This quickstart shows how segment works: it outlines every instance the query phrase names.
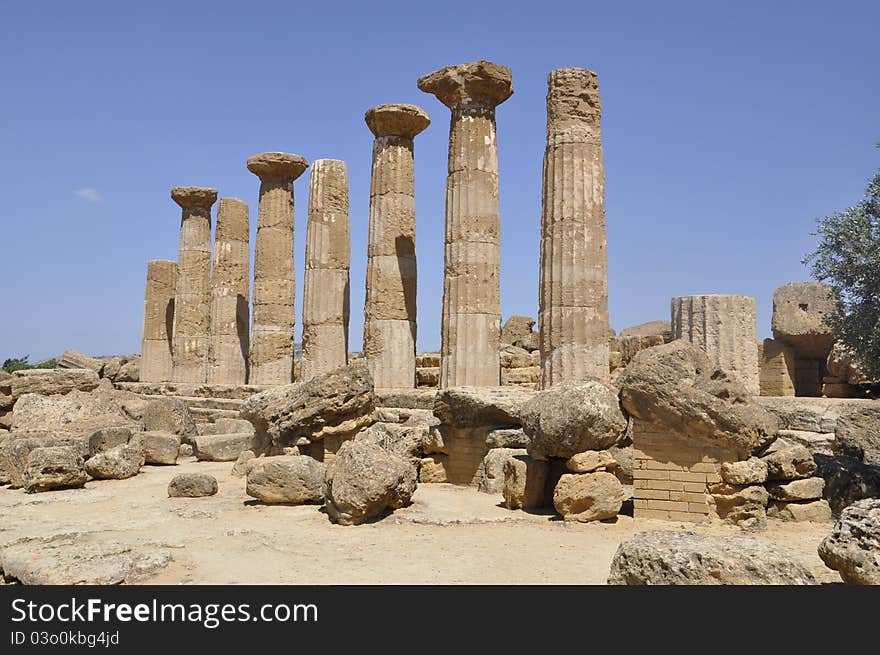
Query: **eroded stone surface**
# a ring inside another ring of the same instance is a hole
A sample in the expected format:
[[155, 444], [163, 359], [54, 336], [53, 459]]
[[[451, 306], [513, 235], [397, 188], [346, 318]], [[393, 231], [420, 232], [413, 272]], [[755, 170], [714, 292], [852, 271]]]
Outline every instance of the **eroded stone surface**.
[[815, 584], [815, 577], [784, 549], [761, 540], [735, 536], [704, 536], [686, 532], [649, 531], [638, 534], [621, 544], [613, 558], [608, 584], [629, 585], [729, 585], [762, 584], [799, 585]]

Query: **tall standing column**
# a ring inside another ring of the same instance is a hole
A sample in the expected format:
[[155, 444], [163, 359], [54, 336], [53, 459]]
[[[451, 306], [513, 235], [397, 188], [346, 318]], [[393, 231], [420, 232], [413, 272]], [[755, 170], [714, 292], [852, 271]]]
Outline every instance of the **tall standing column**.
[[441, 334], [441, 387], [460, 386], [495, 386], [500, 384], [499, 339], [500, 334], [499, 235], [498, 173], [495, 108], [513, 94], [510, 69], [491, 62], [479, 61], [440, 69], [419, 79], [418, 89], [433, 94], [452, 111], [450, 129], [446, 208], [445, 272]]
[[173, 382], [204, 383], [206, 378], [209, 345], [211, 302], [210, 278], [211, 274], [211, 208], [217, 198], [217, 189], [196, 187], [174, 187], [170, 196], [182, 209], [181, 232], [175, 302], [173, 340]]
[[254, 267], [253, 316], [250, 351], [250, 383], [258, 385], [289, 384], [293, 378], [295, 309], [294, 240], [294, 216], [293, 183], [308, 167], [306, 160], [298, 155], [285, 153], [267, 152], [250, 157], [247, 161], [247, 168], [261, 179]]
[[609, 377], [609, 339], [611, 335], [608, 313], [607, 247], [604, 196], [604, 166], [600, 127], [601, 105], [596, 73], [582, 68], [560, 68], [548, 74], [547, 113], [547, 142], [544, 156], [539, 325], [542, 374], [541, 384], [544, 389], [554, 384], [594, 377], [605, 380]]
[[348, 363], [348, 332], [350, 311], [349, 288], [350, 247], [348, 175], [345, 163], [339, 160], [322, 159], [313, 162], [311, 169], [304, 286], [302, 351], [300, 380], [305, 381]]
[[171, 380], [173, 371], [172, 344], [175, 292], [178, 273], [177, 263], [169, 260], [152, 260], [148, 262], [144, 307], [144, 319], [140, 366], [140, 380], [146, 382], [163, 382]]
[[418, 106], [405, 104], [378, 105], [366, 112], [365, 121], [375, 136], [372, 160], [364, 332], [364, 354], [376, 388], [413, 388], [415, 384], [415, 356], [417, 329], [416, 297], [417, 277], [415, 241], [414, 164], [414, 137], [431, 124], [428, 115]]
[[708, 355], [710, 362], [722, 370], [735, 376], [741, 381], [750, 394], [760, 395], [760, 381], [756, 332], [756, 306], [754, 298], [738, 295], [709, 294], [678, 297], [672, 299], [672, 330], [674, 339], [683, 339], [701, 348]]
[[214, 245], [212, 278], [211, 335], [207, 381], [212, 384], [243, 385], [247, 379], [247, 364], [249, 345], [249, 308], [250, 264], [248, 207], [242, 200], [235, 198], [221, 198], [218, 204], [216, 229]]

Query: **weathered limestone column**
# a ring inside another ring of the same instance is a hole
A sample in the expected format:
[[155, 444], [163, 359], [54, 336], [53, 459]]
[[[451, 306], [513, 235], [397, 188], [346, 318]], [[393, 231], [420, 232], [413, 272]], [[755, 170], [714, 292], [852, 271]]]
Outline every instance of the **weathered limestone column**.
[[350, 262], [349, 201], [347, 167], [342, 160], [322, 159], [313, 162], [311, 169], [304, 286], [302, 351], [300, 381], [305, 381], [348, 363], [348, 333], [350, 310], [349, 266]]
[[756, 307], [754, 298], [740, 295], [696, 295], [672, 298], [672, 330], [674, 339], [682, 338], [699, 347], [706, 352], [711, 362], [724, 371], [735, 375], [744, 385], [749, 393], [760, 395], [760, 383], [756, 334]]
[[246, 383], [249, 342], [249, 309], [250, 263], [248, 206], [238, 198], [221, 198], [218, 205], [213, 257], [211, 321], [211, 336], [207, 382], [213, 384], [241, 385]]
[[414, 163], [414, 137], [431, 124], [427, 113], [415, 105], [401, 104], [387, 104], [374, 107], [366, 112], [365, 121], [374, 135], [370, 200], [363, 351], [376, 388], [415, 388], [415, 357], [417, 326], [416, 300], [417, 278], [415, 242]]
[[152, 260], [148, 262], [144, 307], [144, 319], [140, 366], [140, 380], [146, 382], [163, 382], [172, 380], [173, 366], [172, 354], [173, 350], [172, 337], [173, 333], [175, 292], [178, 273], [177, 263], [169, 260]]
[[547, 142], [544, 156], [539, 325], [542, 374], [541, 385], [543, 389], [562, 382], [577, 381], [590, 377], [609, 378], [609, 339], [612, 334], [608, 314], [607, 249], [604, 197], [604, 166], [600, 124], [601, 106], [596, 73], [582, 68], [560, 68], [548, 74], [547, 113]]
[[182, 209], [181, 232], [175, 302], [173, 340], [173, 382], [201, 383], [206, 382], [210, 327], [211, 303], [211, 208], [217, 198], [217, 189], [196, 187], [174, 187], [170, 196]]
[[441, 331], [441, 387], [460, 386], [495, 386], [500, 384], [499, 339], [500, 332], [499, 241], [498, 169], [496, 135], [495, 108], [513, 94], [510, 69], [491, 62], [479, 61], [440, 69], [419, 79], [418, 89], [433, 94], [452, 111], [450, 131], [446, 207], [446, 233], [443, 307]]
[[274, 152], [267, 152], [250, 157], [247, 162], [247, 168], [261, 179], [254, 267], [253, 324], [251, 336], [249, 382], [256, 385], [287, 384], [293, 380], [293, 350], [295, 315], [294, 234], [294, 216], [293, 183], [308, 167], [306, 160], [299, 155]]

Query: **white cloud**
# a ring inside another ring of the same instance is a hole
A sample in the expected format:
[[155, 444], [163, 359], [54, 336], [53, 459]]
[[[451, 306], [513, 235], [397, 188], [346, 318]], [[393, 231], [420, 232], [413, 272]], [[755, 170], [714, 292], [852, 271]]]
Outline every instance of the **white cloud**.
[[75, 191], [74, 193], [81, 199], [91, 203], [99, 203], [103, 201], [103, 197], [95, 188], [83, 188]]

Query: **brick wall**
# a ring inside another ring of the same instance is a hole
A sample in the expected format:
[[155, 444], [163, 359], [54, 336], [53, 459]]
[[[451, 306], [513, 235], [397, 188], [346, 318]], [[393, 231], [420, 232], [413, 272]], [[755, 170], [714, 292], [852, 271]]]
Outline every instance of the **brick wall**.
[[634, 518], [653, 518], [678, 521], [699, 522], [708, 521], [713, 511], [710, 496], [707, 492], [707, 484], [720, 482], [719, 468], [722, 461], [733, 461], [737, 458], [727, 451], [696, 440], [689, 440], [669, 431], [659, 425], [636, 420], [633, 429], [634, 469]]

